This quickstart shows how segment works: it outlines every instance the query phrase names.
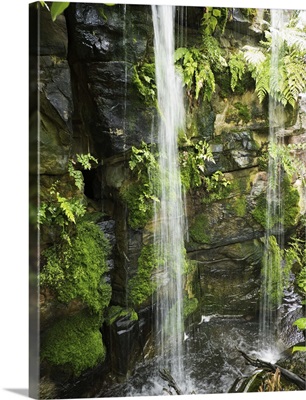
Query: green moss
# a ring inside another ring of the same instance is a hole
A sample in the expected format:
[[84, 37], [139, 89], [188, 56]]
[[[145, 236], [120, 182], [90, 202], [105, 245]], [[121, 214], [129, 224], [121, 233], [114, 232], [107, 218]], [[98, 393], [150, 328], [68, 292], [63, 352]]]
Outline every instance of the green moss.
[[201, 215], [197, 215], [197, 217], [191, 226], [189, 231], [190, 237], [193, 240], [198, 243], [209, 244], [210, 242], [210, 236], [205, 232], [209, 231], [209, 225], [208, 218], [206, 214], [199, 214]]
[[234, 122], [238, 124], [241, 120], [244, 124], [249, 122], [251, 118], [251, 114], [247, 105], [240, 102], [236, 102], [233, 106], [229, 107], [226, 118], [226, 122]]
[[238, 112], [238, 116], [243, 122], [247, 123], [250, 121], [251, 117], [251, 115], [248, 106], [245, 104], [240, 103], [242, 102], [238, 102], [234, 104], [235, 109], [236, 108]]
[[242, 14], [246, 17], [251, 21], [253, 21], [257, 14], [258, 10], [255, 8], [241, 8], [240, 10]]
[[102, 318], [97, 315], [92, 315], [85, 312], [81, 314], [75, 315], [59, 321], [52, 326], [42, 338], [42, 347], [41, 352], [42, 360], [46, 360], [56, 366], [60, 366], [65, 367], [65, 370], [70, 370], [73, 375], [77, 376], [85, 370], [93, 367], [104, 360], [105, 356], [105, 349], [102, 342], [101, 334], [99, 329], [102, 324]]
[[207, 194], [207, 196], [203, 198], [202, 202], [205, 204], [213, 202], [219, 200], [221, 200], [228, 197], [232, 190], [231, 188], [232, 182], [228, 180], [222, 172], [218, 170], [218, 171], [214, 172], [211, 176], [204, 177], [204, 181]]
[[138, 315], [134, 309], [130, 308], [124, 308], [120, 306], [111, 306], [107, 311], [106, 324], [111, 325], [120, 318], [124, 317], [128, 317], [132, 321], [137, 321], [138, 319]]
[[229, 69], [224, 70], [226, 71], [222, 71], [222, 73], [218, 73], [215, 75], [216, 81], [220, 89], [220, 93], [219, 94], [221, 98], [227, 98], [232, 95], [231, 84], [231, 78], [230, 74]]
[[151, 277], [153, 271], [159, 264], [156, 258], [154, 249], [154, 245], [145, 245], [142, 249], [140, 256], [138, 260], [138, 270], [136, 276], [132, 278], [129, 282], [129, 300], [133, 305], [138, 306], [144, 302], [153, 294], [156, 289], [156, 283], [152, 281]]
[[131, 228], [135, 229], [139, 229], [144, 228], [147, 223], [153, 218], [154, 212], [154, 201], [151, 199], [146, 197], [144, 193], [146, 184], [144, 182], [130, 181], [121, 187], [120, 193], [124, 202], [126, 202], [128, 209], [128, 223]]
[[[263, 265], [262, 276], [268, 283], [267, 287], [265, 288], [268, 292], [270, 303], [273, 307], [279, 305], [281, 301], [283, 293], [283, 284], [280, 284], [280, 279], [284, 278], [283, 277], [282, 266], [282, 253], [280, 248], [275, 237], [274, 236], [270, 236], [266, 245], [263, 261]], [[270, 275], [265, 276], [267, 272]]]
[[185, 296], [183, 300], [183, 312], [184, 318], [188, 317], [190, 315], [195, 312], [198, 306], [198, 300], [194, 297], [190, 298], [187, 296]]
[[243, 196], [236, 197], [234, 200], [233, 207], [235, 214], [239, 217], [243, 217], [246, 215], [247, 209], [247, 205], [246, 196], [242, 195]]
[[213, 156], [210, 145], [204, 140], [196, 141], [198, 142], [193, 143], [187, 140], [187, 142], [184, 147], [180, 149], [179, 154], [179, 160], [181, 176], [181, 180], [183, 185], [187, 191], [193, 188], [201, 186], [204, 179], [204, 172], [206, 168], [206, 162], [213, 161]]
[[284, 228], [289, 228], [296, 225], [300, 211], [299, 202], [300, 197], [298, 191], [291, 184], [288, 178], [284, 178], [282, 184], [280, 197], [281, 197], [283, 205], [283, 218], [279, 217], [279, 205], [277, 205], [275, 215], [271, 215], [269, 219], [270, 223], [270, 226], [267, 226], [267, 204], [266, 195], [263, 193], [259, 195], [256, 201], [256, 205], [252, 213], [255, 220], [259, 223], [265, 228], [271, 228], [278, 223], [283, 224]]
[[255, 87], [254, 81], [250, 72], [248, 71], [246, 71], [243, 75], [241, 80], [238, 80], [237, 84], [235, 88], [234, 93], [239, 95], [243, 95], [247, 90], [254, 91]]
[[133, 82], [136, 86], [146, 105], [151, 106], [156, 106], [156, 98], [157, 98], [156, 94], [155, 71], [155, 63], [145, 63], [134, 66]]
[[71, 238], [69, 242], [64, 241], [49, 248], [43, 254], [46, 262], [42, 269], [40, 276], [40, 282], [43, 287], [47, 287], [53, 291], [60, 302], [67, 303], [74, 299], [79, 299], [91, 308], [94, 312], [98, 312], [108, 305], [111, 297], [111, 288], [109, 284], [105, 283], [103, 276], [107, 269], [106, 259], [109, 249], [109, 244], [103, 233], [98, 226], [91, 222], [84, 221], [77, 224], [75, 235]]
[[256, 201], [256, 205], [253, 211], [252, 210], [252, 214], [254, 218], [261, 226], [266, 227], [267, 224], [266, 219], [266, 215], [267, 211], [266, 209], [267, 205], [266, 196], [264, 193], [262, 193], [257, 197]]
[[157, 160], [157, 152], [155, 146], [142, 142], [141, 146], [137, 148], [133, 146], [129, 166], [133, 177], [121, 187], [120, 194], [123, 201], [126, 202], [128, 209], [128, 222], [131, 228], [136, 229], [142, 229], [150, 219], [152, 219], [154, 212], [154, 205], [159, 202], [158, 195], [160, 191], [160, 179], [159, 166]]

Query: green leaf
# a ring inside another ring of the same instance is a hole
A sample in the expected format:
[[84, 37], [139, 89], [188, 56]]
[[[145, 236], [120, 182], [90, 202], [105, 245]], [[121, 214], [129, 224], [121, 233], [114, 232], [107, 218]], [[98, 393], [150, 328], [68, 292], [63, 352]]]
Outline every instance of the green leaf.
[[213, 9], [213, 13], [212, 11], [213, 16], [218, 17], [222, 16], [221, 15], [221, 10], [217, 9]]
[[70, 2], [53, 2], [51, 8], [51, 16], [53, 21], [55, 21], [58, 16], [69, 6]]
[[50, 10], [48, 6], [45, 1], [40, 1], [40, 3], [42, 7], [46, 7], [49, 12]]
[[301, 318], [297, 320], [293, 323], [293, 325], [298, 327], [301, 330], [305, 330], [306, 328], [306, 318]]
[[176, 50], [174, 56], [175, 62], [184, 57], [189, 51], [187, 48], [182, 47], [177, 49]]
[[293, 353], [297, 351], [301, 351], [304, 352], [306, 351], [306, 347], [304, 346], [294, 346], [292, 350]]

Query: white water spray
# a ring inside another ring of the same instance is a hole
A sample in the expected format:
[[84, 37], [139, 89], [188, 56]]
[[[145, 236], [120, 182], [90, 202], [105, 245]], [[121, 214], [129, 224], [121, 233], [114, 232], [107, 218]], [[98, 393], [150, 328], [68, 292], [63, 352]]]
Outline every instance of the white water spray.
[[184, 210], [179, 167], [178, 162], [178, 146], [177, 142], [178, 130], [183, 127], [185, 118], [182, 83], [175, 71], [174, 62], [174, 15], [175, 7], [167, 6], [152, 6], [154, 30], [154, 43], [158, 104], [160, 115], [158, 140], [159, 146], [159, 162], [161, 174], [161, 196], [160, 205], [155, 215], [155, 246], [159, 263], [159, 268], [156, 274], [157, 288], [156, 350], [160, 361], [158, 369], [167, 368], [179, 384], [184, 381], [183, 356], [183, 322], [182, 277], [184, 266]]

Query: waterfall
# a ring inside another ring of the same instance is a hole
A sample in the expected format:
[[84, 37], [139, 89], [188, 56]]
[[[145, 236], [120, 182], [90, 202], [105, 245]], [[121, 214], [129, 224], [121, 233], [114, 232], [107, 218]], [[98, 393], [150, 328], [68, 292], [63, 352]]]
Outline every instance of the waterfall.
[[175, 7], [169, 6], [152, 6], [154, 33], [154, 43], [158, 105], [160, 115], [158, 140], [159, 146], [159, 163], [161, 174], [161, 192], [160, 203], [155, 215], [155, 230], [154, 241], [159, 266], [156, 275], [157, 293], [156, 332], [155, 344], [159, 362], [158, 369], [167, 368], [178, 383], [184, 382], [183, 357], [183, 305], [182, 294], [183, 290], [182, 277], [184, 266], [184, 208], [182, 198], [182, 192], [178, 159], [178, 146], [177, 142], [178, 130], [184, 126], [184, 107], [182, 83], [175, 71], [174, 62], [174, 17]]
[[[269, 145], [270, 151], [268, 165], [268, 176], [266, 216], [266, 231], [264, 241], [265, 250], [263, 260], [261, 293], [259, 349], [266, 354], [271, 352], [276, 346], [275, 340], [277, 336], [277, 329], [279, 316], [278, 310], [281, 304], [283, 287], [282, 282], [282, 260], [279, 248], [283, 248], [284, 240], [284, 215], [282, 194], [281, 190], [283, 177], [282, 161], [277, 151], [277, 146], [283, 146], [284, 142], [284, 138], [282, 134], [283, 128], [282, 115], [283, 107], [281, 111], [277, 102], [270, 94], [269, 103]], [[270, 75], [270, 86], [276, 84], [279, 88], [281, 85], [281, 79], [278, 66], [282, 42], [278, 33], [283, 28], [284, 24], [283, 10], [271, 10], [271, 23], [272, 41]]]

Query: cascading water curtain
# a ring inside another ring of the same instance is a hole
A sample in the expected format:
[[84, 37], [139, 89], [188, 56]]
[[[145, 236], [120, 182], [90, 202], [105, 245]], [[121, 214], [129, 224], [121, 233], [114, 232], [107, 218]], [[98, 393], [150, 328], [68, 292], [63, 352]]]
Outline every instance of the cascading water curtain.
[[[275, 340], [277, 331], [278, 317], [278, 310], [282, 300], [282, 261], [279, 249], [283, 247], [284, 237], [284, 219], [282, 191], [283, 170], [282, 165], [282, 161], [277, 150], [279, 146], [283, 146], [284, 144], [282, 116], [279, 114], [277, 101], [270, 94], [269, 103], [269, 152], [268, 175], [266, 218], [266, 232], [264, 241], [265, 249], [262, 272], [260, 323], [259, 349], [267, 354], [275, 349]], [[271, 26], [272, 40], [271, 55], [270, 78], [270, 86], [280, 88], [282, 76], [279, 73], [279, 65], [283, 43], [280, 33], [284, 25], [283, 10], [271, 10]]]
[[175, 70], [174, 61], [174, 19], [175, 7], [167, 6], [152, 6], [154, 33], [154, 43], [158, 105], [160, 115], [158, 140], [159, 144], [159, 163], [161, 175], [161, 194], [160, 203], [155, 215], [155, 242], [156, 256], [158, 260], [158, 269], [156, 273], [157, 296], [156, 329], [156, 351], [159, 359], [158, 368], [162, 369], [166, 368], [180, 385], [184, 381], [183, 358], [183, 293], [182, 276], [185, 262], [184, 251], [184, 212], [180, 174], [178, 159], [178, 146], [177, 139], [179, 129], [183, 128], [185, 118], [182, 83]]

